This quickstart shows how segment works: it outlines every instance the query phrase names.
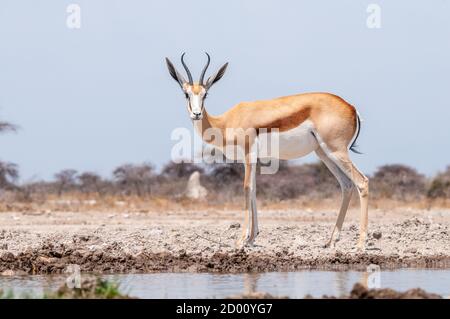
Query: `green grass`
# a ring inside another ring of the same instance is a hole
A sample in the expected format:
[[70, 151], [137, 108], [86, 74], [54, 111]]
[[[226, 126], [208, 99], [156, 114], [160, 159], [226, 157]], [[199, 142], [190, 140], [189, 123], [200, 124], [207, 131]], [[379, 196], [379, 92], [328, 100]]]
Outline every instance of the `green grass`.
[[41, 296], [37, 296], [31, 293], [26, 293], [19, 295], [17, 295], [11, 290], [6, 291], [0, 290], [0, 299], [124, 299], [131, 298], [127, 295], [120, 293], [119, 289], [119, 285], [115, 282], [105, 280], [98, 278], [96, 278], [89, 281], [82, 282], [82, 288], [69, 288], [64, 285], [54, 292], [46, 292]]

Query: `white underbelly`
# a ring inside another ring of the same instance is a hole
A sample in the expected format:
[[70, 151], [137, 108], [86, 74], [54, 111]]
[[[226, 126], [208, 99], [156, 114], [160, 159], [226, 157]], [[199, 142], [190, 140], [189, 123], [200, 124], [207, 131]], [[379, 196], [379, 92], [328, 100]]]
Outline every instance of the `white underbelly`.
[[[313, 124], [309, 121], [305, 121], [300, 125], [290, 130], [282, 132], [276, 133], [261, 134], [258, 139], [259, 147], [260, 151], [264, 147], [263, 143], [269, 143], [270, 146], [268, 154], [264, 154], [264, 152], [258, 152], [260, 158], [269, 157], [283, 159], [292, 159], [302, 157], [314, 151], [318, 146], [317, 141], [311, 133], [312, 126]], [[278, 147], [276, 146], [278, 142]]]
[[[315, 138], [311, 133], [313, 125], [310, 121], [305, 121], [300, 125], [290, 130], [281, 132], [262, 133], [260, 132], [256, 140], [257, 144], [252, 146], [252, 150], [253, 154], [257, 154], [257, 158], [276, 158], [286, 160], [302, 157], [312, 152], [317, 149], [318, 144]], [[227, 159], [231, 160], [244, 161], [244, 152], [242, 148], [238, 146], [237, 148], [232, 146], [222, 147], [215, 145], [210, 145], [219, 150]]]

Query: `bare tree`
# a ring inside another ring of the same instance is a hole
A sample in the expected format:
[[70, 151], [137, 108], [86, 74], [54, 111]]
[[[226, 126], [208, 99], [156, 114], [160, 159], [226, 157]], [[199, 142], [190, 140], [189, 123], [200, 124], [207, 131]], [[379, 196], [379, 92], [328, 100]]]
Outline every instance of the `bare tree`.
[[68, 190], [72, 188], [76, 185], [76, 177], [77, 171], [73, 169], [65, 169], [54, 175], [56, 182], [58, 196], [61, 196], [62, 192]]
[[17, 164], [6, 162], [0, 161], [0, 188], [5, 189], [11, 188], [15, 188], [15, 183], [19, 177], [19, 173]]
[[[11, 188], [15, 187], [15, 183], [19, 177], [19, 173], [17, 164], [6, 162], [0, 161], [0, 188]], [[0, 133], [7, 132], [14, 132], [19, 128], [15, 125], [8, 122], [0, 121]]]
[[133, 189], [139, 197], [145, 194], [151, 194], [151, 187], [154, 181], [154, 167], [149, 163], [144, 163], [139, 165], [131, 164], [127, 164], [120, 166], [113, 171], [113, 175], [118, 184], [121, 188], [125, 189], [127, 193], [133, 193]]
[[12, 132], [16, 132], [18, 130], [18, 126], [7, 122], [0, 121], [0, 132], [8, 132], [8, 131]]
[[97, 174], [93, 172], [85, 172], [77, 176], [78, 181], [79, 179], [81, 191], [88, 193], [92, 193], [95, 192], [100, 195], [101, 193], [101, 186], [103, 182], [103, 180], [100, 175]]

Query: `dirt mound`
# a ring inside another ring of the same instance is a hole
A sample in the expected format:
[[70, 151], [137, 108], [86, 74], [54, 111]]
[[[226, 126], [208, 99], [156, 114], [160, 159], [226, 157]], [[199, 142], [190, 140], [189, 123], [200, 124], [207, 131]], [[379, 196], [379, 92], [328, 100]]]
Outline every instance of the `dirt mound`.
[[387, 288], [381, 289], [368, 289], [360, 283], [354, 284], [354, 286], [348, 298], [353, 299], [439, 299], [443, 298], [439, 295], [427, 292], [422, 289], [418, 288], [411, 289], [404, 292], [399, 292], [392, 289]]
[[52, 293], [48, 293], [44, 296], [47, 298], [60, 299], [129, 299], [130, 297], [119, 292], [118, 286], [116, 283], [110, 282], [97, 278], [93, 276], [83, 276], [81, 279], [80, 287], [76, 287], [70, 288], [65, 284], [60, 287], [56, 292]]

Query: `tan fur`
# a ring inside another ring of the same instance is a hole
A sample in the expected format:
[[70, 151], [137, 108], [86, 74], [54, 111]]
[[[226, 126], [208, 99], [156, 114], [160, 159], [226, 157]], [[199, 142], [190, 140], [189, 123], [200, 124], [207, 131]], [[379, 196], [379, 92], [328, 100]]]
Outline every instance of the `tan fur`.
[[[356, 167], [351, 161], [348, 155], [348, 147], [356, 132], [357, 126], [357, 113], [354, 107], [336, 95], [325, 93], [305, 93], [268, 100], [240, 103], [235, 106], [220, 116], [211, 116], [204, 110], [201, 125], [201, 133], [204, 141], [219, 146], [234, 144], [245, 149], [245, 169], [244, 188], [246, 213], [241, 241], [241, 245], [252, 244], [259, 231], [257, 219], [255, 173], [256, 164], [249, 160], [250, 148], [261, 128], [270, 131], [276, 129], [280, 132], [288, 131], [299, 127], [303, 122], [308, 121], [312, 123], [312, 132], [318, 144], [315, 152], [335, 176], [341, 185], [343, 197], [336, 225], [326, 246], [330, 246], [336, 233], [338, 238], [347, 211], [353, 188], [357, 189], [359, 194], [361, 207], [361, 222], [358, 248], [363, 248], [367, 232], [368, 210], [368, 179]], [[205, 131], [210, 129], [219, 131], [222, 140], [209, 139], [204, 137]], [[202, 89], [201, 85], [195, 84], [191, 87], [191, 91], [200, 93]], [[242, 132], [250, 130], [255, 131], [255, 135], [247, 136], [242, 140]], [[235, 129], [228, 135], [229, 129]]]
[[197, 83], [193, 83], [195, 84], [191, 86], [191, 90], [193, 94], [198, 94], [202, 91], [203, 87], [199, 84]]
[[[212, 116], [205, 112], [202, 122], [202, 126], [203, 130], [213, 127], [221, 130], [224, 137], [226, 128], [238, 128], [247, 129], [252, 128], [258, 130], [264, 128], [269, 130], [273, 129], [277, 129], [281, 132], [289, 130], [299, 125], [306, 120], [312, 121], [317, 131], [321, 136], [330, 148], [335, 149], [344, 144], [346, 146], [351, 142], [356, 130], [356, 111], [354, 107], [338, 96], [327, 93], [307, 93], [267, 100], [239, 103], [229, 110], [220, 116]], [[194, 85], [194, 90], [199, 88]], [[205, 142], [211, 143], [214, 141], [207, 141]]]

